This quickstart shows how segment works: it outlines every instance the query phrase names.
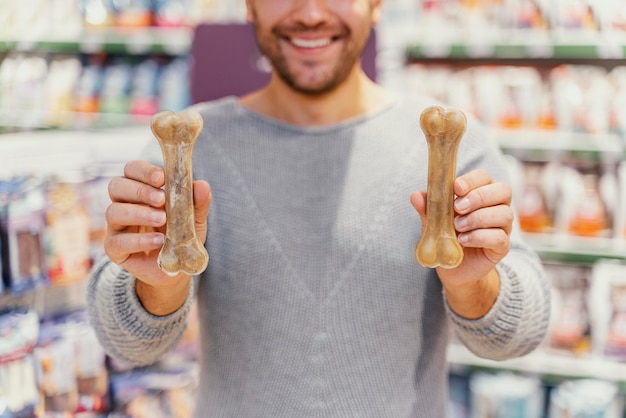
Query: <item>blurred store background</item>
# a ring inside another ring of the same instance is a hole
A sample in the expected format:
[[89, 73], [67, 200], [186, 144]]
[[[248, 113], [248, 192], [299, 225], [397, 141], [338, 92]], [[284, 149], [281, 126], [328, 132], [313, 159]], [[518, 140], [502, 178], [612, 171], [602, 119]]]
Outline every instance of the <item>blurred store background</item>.
[[[0, 418], [47, 417], [190, 417], [197, 384], [197, 329], [193, 320], [179, 348], [159, 364], [138, 370], [105, 357], [84, 314], [86, 274], [102, 250], [108, 181], [152, 139], [148, 119], [160, 109], [180, 110], [199, 99], [192, 92], [218, 81], [198, 70], [200, 50], [193, 48], [197, 27], [245, 27], [245, 2], [239, 0], [0, 0], [0, 337]], [[543, 258], [553, 286], [553, 311], [551, 329], [540, 349], [524, 358], [497, 363], [476, 358], [450, 336], [450, 418], [625, 418], [626, 380], [626, 31], [626, 3], [622, 0], [386, 0], [383, 22], [376, 29], [375, 78], [391, 89], [430, 95], [483, 121], [509, 158], [520, 224], [527, 238]], [[246, 74], [267, 75], [267, 64], [258, 56], [252, 58]], [[215, 61], [240, 57], [228, 39], [217, 39], [213, 46], [227, 45], [234, 57], [216, 54]]]

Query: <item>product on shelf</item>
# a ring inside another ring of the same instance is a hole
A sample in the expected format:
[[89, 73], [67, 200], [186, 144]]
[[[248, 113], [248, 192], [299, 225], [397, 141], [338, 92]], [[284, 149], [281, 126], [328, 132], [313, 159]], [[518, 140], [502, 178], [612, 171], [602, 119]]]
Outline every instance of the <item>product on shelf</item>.
[[121, 27], [146, 27], [152, 24], [152, 0], [111, 0], [112, 2], [115, 18], [115, 25]]
[[159, 111], [164, 110], [171, 110], [176, 112], [181, 111], [191, 104], [191, 99], [189, 81], [189, 64], [188, 59], [179, 57], [171, 61], [162, 68], [158, 82], [159, 98], [158, 96], [159, 106]]
[[132, 78], [132, 68], [130, 64], [122, 60], [112, 62], [104, 67], [103, 72], [102, 85], [100, 90], [99, 111], [103, 113], [122, 114], [130, 114], [130, 93]]
[[591, 273], [590, 267], [560, 264], [551, 264], [545, 266], [552, 283], [552, 312], [547, 341], [550, 348], [564, 354], [585, 355], [591, 353], [591, 323], [589, 313], [589, 280]]
[[37, 378], [42, 396], [43, 411], [72, 413], [79, 412], [107, 412], [110, 408], [108, 397], [108, 373], [105, 366], [105, 354], [96, 337], [94, 331], [87, 322], [84, 311], [62, 313], [49, 318], [42, 319], [37, 346], [34, 351], [37, 362]]
[[523, 231], [535, 233], [545, 233], [550, 232], [552, 225], [552, 217], [548, 207], [546, 196], [543, 187], [542, 175], [545, 164], [539, 163], [525, 163], [523, 166], [523, 177], [521, 189], [519, 193], [519, 199], [516, 205], [520, 226]]
[[83, 66], [83, 67], [77, 83], [74, 100], [74, 110], [77, 112], [89, 114], [96, 114], [99, 110], [99, 97], [102, 84], [102, 65], [98, 62], [93, 62]]
[[602, 67], [593, 65], [560, 65], [551, 70], [549, 76], [553, 91], [553, 99], [557, 124], [560, 129], [572, 132], [581, 132], [593, 134], [607, 134], [610, 129], [610, 107], [612, 93], [609, 82], [607, 70]]
[[80, 0], [80, 10], [85, 27], [94, 29], [112, 27], [136, 29], [153, 26], [160, 27], [171, 27], [192, 26], [200, 22], [211, 21], [219, 22], [224, 21], [245, 21], [245, 2], [241, 0], [103, 0]]
[[108, 192], [108, 183], [115, 177], [119, 176], [119, 173], [123, 173], [123, 164], [120, 162], [103, 162], [105, 161], [93, 165], [86, 170], [89, 174], [84, 186], [88, 208], [89, 220], [89, 227], [90, 257], [92, 263], [104, 254], [104, 241], [106, 237], [107, 230], [106, 217], [106, 210], [111, 201]]
[[626, 265], [606, 261], [594, 264], [592, 274], [592, 285], [590, 291], [590, 312], [592, 320], [593, 334], [593, 349], [596, 354], [615, 361], [626, 361]]
[[127, 373], [111, 375], [111, 394], [116, 412], [129, 415], [135, 418], [192, 418], [197, 390], [197, 372], [196, 365], [179, 364], [173, 368], [154, 367], [146, 369], [138, 369]]
[[[189, 0], [154, 0], [154, 25], [162, 27], [173, 27], [184, 26], [192, 24], [190, 17], [194, 15], [190, 11], [193, 2]], [[203, 2], [197, 1], [200, 6]], [[203, 1], [206, 3], [211, 3], [211, 1]]]
[[500, 130], [555, 131], [585, 134], [595, 143], [600, 144], [607, 141], [606, 135], [612, 133], [623, 134], [626, 130], [626, 67], [617, 66], [610, 70], [598, 65], [562, 65], [546, 68], [532, 67], [528, 65], [515, 66], [507, 65], [480, 65], [472, 66], [413, 63], [406, 66], [404, 73], [405, 86], [408, 91], [426, 95], [460, 109], [478, 118], [489, 127]]
[[578, 171], [581, 178], [581, 187], [575, 203], [575, 208], [569, 220], [568, 230], [571, 234], [590, 237], [610, 236], [610, 218], [601, 194], [599, 182], [599, 175], [597, 172], [597, 167], [592, 166], [590, 167], [579, 167]]
[[86, 27], [103, 27], [112, 26], [115, 21], [114, 11], [113, 9], [112, 0], [81, 0], [81, 8], [80, 8]]
[[572, 30], [570, 29], [580, 30], [597, 31], [600, 27], [599, 22], [592, 6], [596, 2], [587, 0], [563, 0], [556, 3], [557, 13], [557, 27], [560, 29]]
[[540, 380], [536, 377], [517, 375], [506, 372], [496, 373], [477, 373], [470, 376], [471, 418], [490, 418], [494, 417], [519, 418], [541, 418], [543, 410], [544, 394]]
[[618, 389], [615, 383], [594, 379], [580, 379], [578, 380], [568, 380], [560, 384], [551, 392], [550, 401], [549, 414], [548, 418], [569, 418], [576, 417], [585, 418], [589, 417], [608, 418], [621, 418], [618, 396]]
[[0, 417], [7, 418], [33, 416], [39, 403], [38, 389], [35, 380], [35, 371], [33, 357], [33, 350], [37, 341], [38, 329], [38, 317], [36, 313], [26, 310], [17, 310], [12, 312], [0, 314]]
[[158, 112], [158, 81], [160, 73], [160, 65], [155, 59], [147, 59], [136, 65], [132, 77], [130, 93], [130, 113], [138, 117], [147, 116], [151, 116]]
[[544, 38], [551, 37], [558, 39], [567, 36], [591, 37], [600, 33], [616, 36], [626, 30], [626, 8], [621, 0], [605, 0], [601, 1], [587, 0], [480, 0], [420, 0], [421, 18], [419, 23], [423, 28], [425, 35], [431, 37], [444, 31], [452, 32], [456, 35], [448, 42], [456, 40], [493, 41], [504, 35]]
[[19, 127], [40, 126], [44, 117], [44, 112], [46, 101], [46, 82], [48, 71], [47, 61], [43, 56], [42, 55], [10, 54], [3, 59], [0, 65], [0, 114], [6, 125]]
[[523, 152], [517, 158], [512, 150], [513, 155], [509, 155], [515, 206], [521, 229], [525, 232], [530, 233], [580, 237], [588, 240], [588, 245], [592, 245], [590, 239], [620, 238], [618, 225], [623, 222], [619, 217], [620, 204], [615, 192], [619, 185], [617, 163], [603, 164], [589, 161], [569, 162], [524, 160]]
[[50, 58], [25, 54], [9, 54], [0, 64], [0, 126], [16, 129], [31, 129], [51, 127], [70, 128], [97, 124], [117, 126], [148, 123], [149, 117], [161, 110], [181, 111], [190, 105], [189, 78], [189, 63], [186, 57], [143, 56], [136, 59], [121, 56], [93, 55], [85, 59], [78, 56], [55, 55]]
[[614, 227], [616, 236], [622, 239], [626, 239], [626, 162], [620, 162], [617, 171], [617, 191], [618, 199], [616, 204], [615, 219]]
[[91, 265], [90, 252], [90, 229], [88, 209], [88, 204], [86, 198], [84, 173], [79, 170], [70, 170], [56, 174], [49, 178], [47, 190], [47, 207], [46, 216], [47, 234], [46, 259], [49, 279], [54, 284], [68, 283], [83, 281], [87, 276]]
[[41, 285], [47, 281], [45, 258], [45, 196], [41, 179], [30, 177], [17, 177], [9, 180], [0, 180], [0, 236], [2, 241], [3, 273], [3, 279], [6, 286], [13, 293], [17, 294]]
[[48, 112], [45, 123], [50, 126], [61, 127], [70, 126], [72, 121], [72, 113], [74, 109], [74, 94], [82, 69], [80, 60], [76, 57], [68, 57], [60, 56], [54, 58], [50, 61], [47, 82], [47, 94], [45, 107]]
[[546, 1], [538, 0], [521, 0], [514, 2], [510, 2], [509, 11], [510, 27], [517, 29], [522, 29], [540, 31], [549, 29], [551, 17], [550, 14], [550, 8]]

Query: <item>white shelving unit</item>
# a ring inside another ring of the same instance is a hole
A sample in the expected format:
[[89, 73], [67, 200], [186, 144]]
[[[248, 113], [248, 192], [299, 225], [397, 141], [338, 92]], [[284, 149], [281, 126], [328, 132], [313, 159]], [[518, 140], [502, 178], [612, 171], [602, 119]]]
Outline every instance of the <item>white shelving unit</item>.
[[497, 361], [480, 358], [473, 354], [464, 346], [458, 343], [453, 343], [449, 345], [447, 353], [451, 368], [458, 368], [477, 367], [495, 370], [507, 370], [529, 374], [557, 376], [563, 378], [594, 378], [616, 382], [626, 382], [626, 364], [592, 356], [576, 357], [547, 351], [541, 348], [523, 357], [504, 361]]

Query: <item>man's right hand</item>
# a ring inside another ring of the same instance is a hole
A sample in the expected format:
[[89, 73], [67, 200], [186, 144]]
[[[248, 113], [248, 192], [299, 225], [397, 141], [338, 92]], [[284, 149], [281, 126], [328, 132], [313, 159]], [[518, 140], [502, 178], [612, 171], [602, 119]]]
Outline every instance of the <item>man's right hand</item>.
[[[144, 161], [131, 161], [124, 166], [124, 177], [114, 178], [109, 184], [109, 195], [112, 202], [106, 210], [107, 234], [104, 244], [104, 251], [110, 259], [137, 278], [137, 294], [147, 310], [156, 315], [163, 315], [173, 312], [185, 302], [191, 277], [182, 273], [173, 277], [161, 271], [157, 263], [158, 254], [164, 242], [166, 221], [164, 184], [165, 178], [163, 169]], [[212, 197], [209, 185], [206, 181], [194, 181], [193, 186], [195, 219], [197, 236], [204, 242], [206, 238], [207, 218]]]

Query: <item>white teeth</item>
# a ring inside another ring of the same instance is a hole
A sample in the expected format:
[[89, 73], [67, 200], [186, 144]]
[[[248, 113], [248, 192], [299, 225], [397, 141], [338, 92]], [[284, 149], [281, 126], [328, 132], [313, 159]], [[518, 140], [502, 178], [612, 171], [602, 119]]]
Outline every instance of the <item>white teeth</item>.
[[299, 47], [306, 48], [318, 48], [326, 46], [331, 43], [331, 39], [327, 38], [323, 39], [310, 40], [306, 39], [291, 38], [291, 42], [295, 45]]

